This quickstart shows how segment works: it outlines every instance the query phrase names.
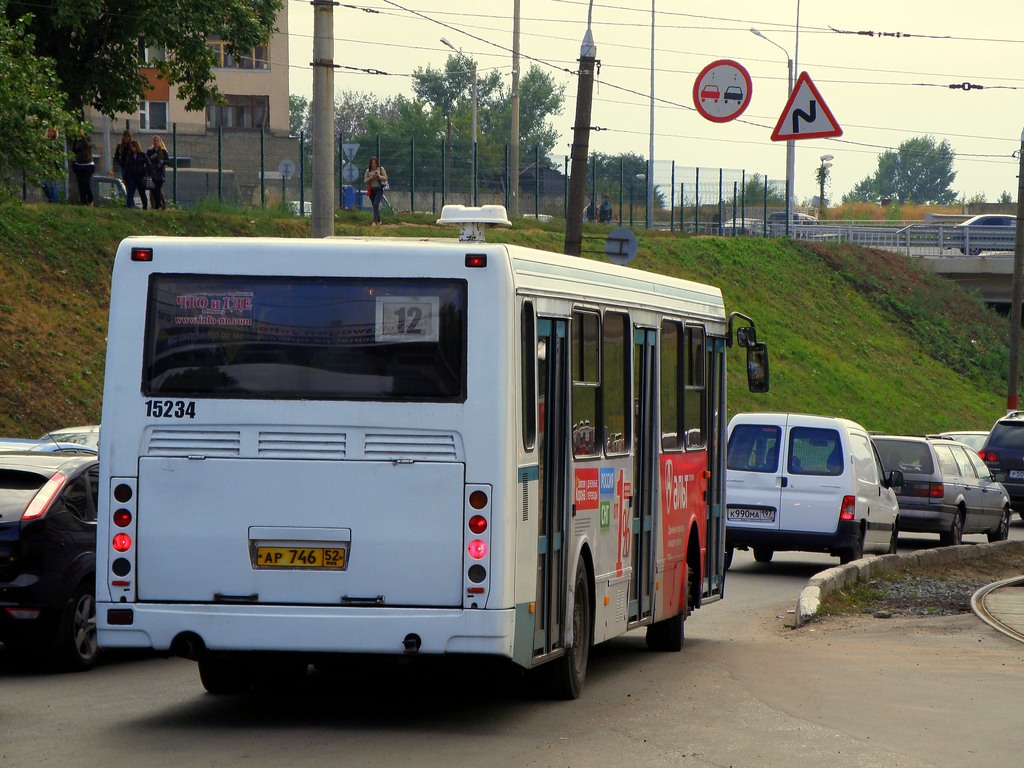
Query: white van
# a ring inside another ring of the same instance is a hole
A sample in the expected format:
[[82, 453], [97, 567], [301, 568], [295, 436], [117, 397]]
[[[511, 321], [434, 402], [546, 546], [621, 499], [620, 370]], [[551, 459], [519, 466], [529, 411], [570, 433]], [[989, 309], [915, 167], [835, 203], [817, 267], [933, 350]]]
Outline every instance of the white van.
[[734, 549], [753, 549], [755, 561], [770, 562], [775, 551], [802, 551], [825, 552], [839, 557], [842, 564], [860, 558], [865, 551], [895, 553], [897, 544], [899, 508], [893, 487], [902, 486], [902, 473], [895, 469], [887, 478], [869, 435], [862, 426], [850, 420], [812, 415], [777, 413], [748, 413], [735, 416], [729, 423], [726, 488], [726, 564], [730, 562]]

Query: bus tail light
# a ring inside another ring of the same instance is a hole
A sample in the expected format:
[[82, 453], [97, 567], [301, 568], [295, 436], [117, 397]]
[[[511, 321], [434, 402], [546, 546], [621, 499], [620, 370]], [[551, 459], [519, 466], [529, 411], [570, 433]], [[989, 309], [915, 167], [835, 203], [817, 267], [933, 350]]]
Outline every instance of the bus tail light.
[[109, 531], [107, 550], [106, 582], [112, 601], [121, 603], [134, 602], [137, 583], [135, 576], [136, 568], [136, 550], [135, 546], [138, 508], [137, 481], [133, 478], [111, 478], [108, 503], [109, 515], [108, 521]]
[[491, 499], [492, 491], [491, 486], [477, 485], [467, 485], [465, 489], [464, 524], [464, 608], [476, 609], [485, 607], [490, 590], [491, 532], [493, 528]]
[[856, 499], [851, 494], [843, 497], [840, 514], [840, 520], [850, 521], [855, 519], [855, 513]]

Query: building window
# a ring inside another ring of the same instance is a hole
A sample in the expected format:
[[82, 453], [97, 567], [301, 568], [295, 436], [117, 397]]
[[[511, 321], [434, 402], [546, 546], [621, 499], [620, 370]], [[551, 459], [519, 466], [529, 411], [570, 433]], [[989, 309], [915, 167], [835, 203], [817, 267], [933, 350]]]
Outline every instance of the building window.
[[207, 42], [207, 45], [214, 55], [214, 68], [230, 68], [250, 70], [270, 70], [269, 55], [269, 48], [266, 44], [257, 46], [245, 55], [233, 55], [227, 51], [228, 43], [224, 41], [212, 40]]
[[166, 131], [168, 128], [168, 102], [164, 101], [144, 101], [140, 103], [139, 111], [140, 129], [143, 131]]
[[207, 107], [206, 116], [206, 124], [208, 129], [222, 128], [226, 130], [249, 130], [269, 127], [269, 96], [263, 95], [226, 95], [226, 104], [212, 104]]

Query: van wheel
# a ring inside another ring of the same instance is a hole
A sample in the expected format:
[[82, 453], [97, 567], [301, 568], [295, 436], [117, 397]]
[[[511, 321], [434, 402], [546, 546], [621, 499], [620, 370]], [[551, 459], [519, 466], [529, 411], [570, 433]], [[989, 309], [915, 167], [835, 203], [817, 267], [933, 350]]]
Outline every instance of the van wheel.
[[999, 525], [994, 529], [987, 532], [988, 542], [995, 542], [1004, 541], [1008, 539], [1010, 520], [1010, 511], [1008, 507], [1003, 507]]
[[858, 535], [856, 542], [853, 547], [840, 552], [840, 564], [844, 565], [859, 559], [863, 558], [864, 534], [862, 530]]
[[962, 541], [964, 521], [963, 514], [963, 510], [958, 510], [953, 519], [950, 530], [945, 532], [940, 533], [940, 545], [945, 546], [953, 546], [960, 545]]
[[753, 547], [753, 555], [756, 562], [763, 563], [771, 562], [775, 551], [770, 548], [760, 547]]
[[899, 524], [897, 518], [893, 523], [889, 547], [886, 554], [897, 554], [898, 548], [898, 544]]

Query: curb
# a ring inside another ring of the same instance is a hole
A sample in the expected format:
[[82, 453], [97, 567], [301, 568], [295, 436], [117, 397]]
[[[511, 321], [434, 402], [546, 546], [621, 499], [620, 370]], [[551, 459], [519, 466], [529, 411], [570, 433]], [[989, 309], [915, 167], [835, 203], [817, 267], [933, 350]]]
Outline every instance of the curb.
[[819, 572], [812, 577], [799, 595], [796, 606], [794, 627], [798, 628], [814, 618], [823, 600], [833, 591], [895, 571], [906, 566], [929, 566], [946, 564], [975, 559], [991, 554], [995, 550], [1007, 549], [1024, 554], [1024, 541], [1004, 541], [991, 543], [971, 544], [925, 549], [910, 553], [866, 557], [856, 561]]

